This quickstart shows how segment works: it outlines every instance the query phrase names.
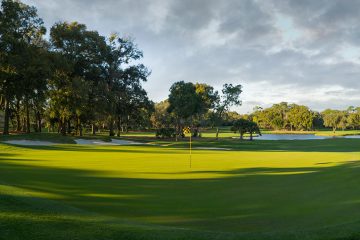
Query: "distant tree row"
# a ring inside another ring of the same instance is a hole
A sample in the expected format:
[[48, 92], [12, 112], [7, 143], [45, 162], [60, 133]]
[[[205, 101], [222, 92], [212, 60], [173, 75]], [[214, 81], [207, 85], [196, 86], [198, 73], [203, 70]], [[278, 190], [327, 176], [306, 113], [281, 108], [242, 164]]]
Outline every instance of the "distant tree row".
[[328, 109], [322, 112], [311, 111], [308, 107], [295, 104], [289, 104], [283, 101], [282, 103], [276, 104], [269, 108], [263, 109], [260, 107], [256, 107], [254, 112], [249, 117], [263, 129], [284, 130], [309, 130], [320, 129], [326, 127], [331, 128], [334, 132], [338, 129], [360, 129], [360, 107], [350, 107], [346, 110], [336, 110]]
[[[155, 110], [151, 117], [152, 126], [156, 129], [160, 129], [165, 128], [162, 133], [167, 133], [168, 137], [177, 135], [181, 136], [181, 128], [188, 125], [192, 126], [194, 136], [201, 136], [201, 127], [207, 127], [219, 129], [219, 126], [229, 126], [231, 131], [240, 133], [239, 134], [241, 140], [245, 133], [254, 134], [252, 133], [261, 134], [259, 129], [294, 131], [303, 131], [316, 130], [326, 128], [331, 128], [334, 132], [339, 129], [343, 130], [350, 129], [360, 129], [360, 107], [350, 107], [346, 110], [336, 110], [328, 109], [322, 112], [313, 111], [305, 106], [283, 102], [264, 109], [257, 106], [251, 114], [240, 114], [233, 111], [229, 111], [229, 106], [242, 104], [239, 98], [241, 91], [241, 86], [225, 85], [223, 90], [222, 101], [219, 101], [220, 97], [218, 93], [210, 86], [205, 84], [197, 84], [178, 82], [172, 86], [169, 99], [155, 104]], [[196, 100], [186, 101], [192, 98], [183, 92], [180, 94], [174, 93], [186, 85], [190, 90], [192, 97]], [[222, 104], [228, 103], [232, 103], [224, 109]], [[176, 100], [173, 99], [176, 95]], [[180, 96], [187, 96], [183, 98]]]
[[119, 136], [121, 130], [131, 125], [148, 125], [153, 108], [153, 103], [148, 99], [146, 91], [142, 87], [142, 83], [147, 80], [150, 73], [144, 65], [135, 62], [144, 56], [131, 39], [122, 38], [115, 34], [106, 37], [102, 36], [96, 31], [88, 30], [84, 24], [63, 22], [59, 22], [51, 27], [49, 41], [45, 40], [46, 29], [35, 8], [14, 0], [2, 0], [0, 11], [0, 106], [4, 112], [4, 120], [3, 133], [8, 135], [10, 130], [29, 132], [32, 128], [39, 132], [45, 124], [50, 129], [65, 134], [73, 134], [82, 135], [84, 127], [91, 126], [93, 134], [99, 128], [108, 128], [110, 135], [114, 135], [116, 130]]

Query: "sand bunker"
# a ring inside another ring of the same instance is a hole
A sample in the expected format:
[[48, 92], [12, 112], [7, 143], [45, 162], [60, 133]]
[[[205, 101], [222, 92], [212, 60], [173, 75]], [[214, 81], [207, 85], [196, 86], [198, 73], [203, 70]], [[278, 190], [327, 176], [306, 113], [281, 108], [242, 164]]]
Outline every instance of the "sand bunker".
[[3, 143], [6, 143], [15, 145], [32, 146], [48, 146], [58, 144], [56, 143], [46, 141], [42, 141], [26, 140], [10, 140]]
[[131, 141], [124, 140], [112, 139], [112, 141], [111, 142], [107, 142], [100, 140], [94, 140], [80, 139], [76, 139], [75, 142], [80, 145], [108, 145], [112, 146], [127, 145], [141, 145], [144, 143], [140, 143]]

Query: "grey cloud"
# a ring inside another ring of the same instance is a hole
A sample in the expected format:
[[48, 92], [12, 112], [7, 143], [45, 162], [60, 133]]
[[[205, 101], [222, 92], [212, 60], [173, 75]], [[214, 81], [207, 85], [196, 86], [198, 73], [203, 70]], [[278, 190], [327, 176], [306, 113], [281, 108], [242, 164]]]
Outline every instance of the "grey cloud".
[[[213, 0], [80, 0], [73, 1], [67, 0], [25, 0], [25, 2], [36, 6], [49, 27], [55, 22], [66, 20], [83, 22], [91, 29], [96, 29], [102, 34], [106, 35], [112, 32], [133, 36], [145, 55], [144, 62], [153, 72], [146, 86], [152, 98], [157, 101], [167, 97], [169, 88], [174, 81], [180, 80], [206, 82], [220, 88], [224, 82], [251, 84], [266, 82], [273, 89], [265, 89], [261, 96], [263, 100], [257, 100], [255, 96], [247, 95], [248, 106], [255, 102], [269, 102], [285, 93], [279, 92], [279, 86], [289, 86], [300, 95], [317, 88], [321, 89], [337, 85], [346, 91], [353, 89], [358, 92], [360, 88], [360, 68], [358, 63], [338, 56], [344, 46], [359, 46], [360, 28], [360, 1], [352, 0], [337, 0], [333, 1], [321, 0], [240, 0], [217, 1]], [[299, 32], [299, 36], [287, 42], [277, 24], [280, 15], [290, 19], [293, 25], [291, 30]], [[314, 107], [318, 103], [321, 108], [331, 107], [333, 101], [309, 96], [307, 103]], [[339, 107], [353, 101], [352, 105], [360, 104], [353, 96], [348, 102], [345, 94], [341, 98], [342, 103], [336, 103]], [[294, 95], [292, 101], [297, 103], [300, 99]]]

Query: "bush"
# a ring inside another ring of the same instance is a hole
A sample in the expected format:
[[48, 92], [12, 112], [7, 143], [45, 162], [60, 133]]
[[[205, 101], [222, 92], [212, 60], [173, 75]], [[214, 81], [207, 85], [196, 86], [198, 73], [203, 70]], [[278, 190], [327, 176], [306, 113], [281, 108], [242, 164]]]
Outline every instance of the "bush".
[[176, 134], [176, 132], [174, 128], [159, 128], [161, 129], [157, 129], [156, 133], [156, 137], [159, 138], [175, 138]]

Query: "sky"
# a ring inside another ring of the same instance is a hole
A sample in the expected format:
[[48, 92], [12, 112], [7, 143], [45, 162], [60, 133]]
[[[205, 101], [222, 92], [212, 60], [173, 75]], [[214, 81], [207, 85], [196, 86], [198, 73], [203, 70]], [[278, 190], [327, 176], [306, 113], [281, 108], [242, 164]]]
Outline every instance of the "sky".
[[232, 109], [242, 113], [249, 113], [256, 106], [267, 107], [283, 101], [305, 105], [314, 110], [320, 111], [327, 108], [344, 109], [350, 106], [360, 106], [360, 1], [355, 0], [221, 0], [55, 0], [23, 0], [24, 3], [35, 6], [48, 28], [58, 21], [76, 21], [86, 24], [90, 30], [97, 30], [101, 34], [106, 36], [115, 32], [125, 37], [132, 37], [144, 54], [143, 63], [153, 72], [144, 86], [153, 101], [161, 101], [168, 97], [170, 87], [174, 82], [179, 81], [208, 83], [220, 91], [224, 83], [239, 84], [243, 85], [242, 106]]

